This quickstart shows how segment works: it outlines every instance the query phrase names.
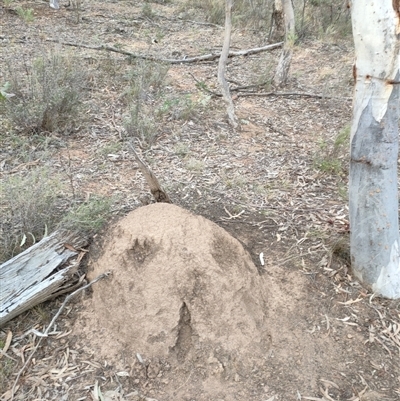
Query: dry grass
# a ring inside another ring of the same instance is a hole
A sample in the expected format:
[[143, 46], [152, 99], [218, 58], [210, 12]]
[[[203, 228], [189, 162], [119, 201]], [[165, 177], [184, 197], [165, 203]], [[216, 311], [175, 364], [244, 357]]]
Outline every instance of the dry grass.
[[17, 254], [27, 247], [33, 244], [55, 228], [63, 212], [61, 208], [62, 203], [60, 202], [65, 186], [60, 178], [48, 169], [44, 168], [37, 168], [28, 173], [23, 176], [18, 175], [5, 177], [0, 183], [0, 262], [4, 262], [7, 259]]

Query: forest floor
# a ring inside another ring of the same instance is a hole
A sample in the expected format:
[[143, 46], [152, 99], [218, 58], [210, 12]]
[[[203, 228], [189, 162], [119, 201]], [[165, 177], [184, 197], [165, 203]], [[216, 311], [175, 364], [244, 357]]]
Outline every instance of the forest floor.
[[[202, 379], [194, 374], [176, 378], [175, 393], [164, 364], [158, 368], [158, 379], [123, 366], [121, 360], [100, 356], [91, 349], [90, 338], [78, 338], [73, 329], [83, 307], [81, 297], [69, 305], [59, 319], [54, 334], [42, 342], [32, 362], [19, 380], [14, 400], [100, 400], [97, 389], [114, 391], [112, 399], [203, 400], [283, 400], [362, 401], [395, 400], [400, 398], [400, 303], [375, 297], [358, 283], [349, 270], [347, 188], [348, 135], [351, 115], [353, 49], [351, 39], [328, 39], [300, 42], [295, 46], [288, 85], [280, 91], [269, 86], [281, 49], [229, 59], [227, 74], [232, 88], [243, 87], [233, 93], [235, 108], [241, 127], [235, 131], [228, 125], [222, 99], [209, 93], [218, 93], [217, 61], [171, 64], [166, 74], [162, 98], [155, 98], [153, 87], [144, 102], [143, 113], [154, 103], [165, 109], [154, 121], [154, 129], [134, 142], [138, 152], [147, 161], [174, 203], [217, 223], [242, 243], [263, 276], [268, 276], [280, 285], [281, 304], [276, 311], [269, 352], [264, 356], [265, 371], [255, 369], [240, 377], [234, 377], [236, 394], [225, 379], [216, 377], [219, 385], [203, 394], [195, 382]], [[38, 166], [45, 166], [65, 178], [78, 194], [112, 196], [115, 215], [122, 215], [149, 202], [148, 188], [130, 151], [124, 123], [128, 113], [126, 94], [137, 64], [121, 53], [64, 45], [68, 43], [96, 46], [105, 45], [137, 54], [167, 59], [180, 59], [219, 51], [223, 40], [223, 27], [202, 23], [201, 15], [188, 17], [177, 2], [151, 5], [151, 14], [142, 3], [106, 0], [83, 4], [79, 12], [63, 6], [56, 12], [43, 2], [20, 1], [0, 6], [1, 32], [0, 85], [7, 81], [10, 66], [16, 71], [23, 71], [27, 63], [52, 51], [78, 61], [89, 74], [85, 117], [70, 135], [16, 136], [1, 129], [0, 179], [12, 174], [25, 174]], [[10, 332], [13, 337], [6, 356], [0, 354], [0, 394], [3, 400], [11, 400], [10, 391], [18, 371], [39, 339], [29, 329], [43, 330], [63, 300], [55, 300], [22, 315], [0, 330], [0, 339], [4, 345]], [[231, 49], [236, 51], [265, 46], [265, 33], [245, 28], [233, 30]], [[33, 9], [34, 20], [28, 23], [16, 11], [16, 5]], [[259, 254], [264, 254], [264, 267], [260, 262]]]

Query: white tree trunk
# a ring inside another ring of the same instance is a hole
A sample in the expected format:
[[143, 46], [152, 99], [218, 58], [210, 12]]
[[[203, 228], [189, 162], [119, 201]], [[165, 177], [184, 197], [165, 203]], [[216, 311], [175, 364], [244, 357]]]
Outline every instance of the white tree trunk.
[[356, 58], [354, 69], [355, 87], [351, 136], [351, 153], [349, 195], [350, 203], [349, 207], [351, 235], [350, 239], [352, 268], [356, 277], [371, 288], [377, 294], [390, 298], [400, 298], [400, 275], [397, 170], [398, 146], [399, 92], [399, 43], [398, 36], [399, 30], [399, 11], [393, 8], [396, 3], [391, 0], [368, 1], [362, 0], [352, 0], [351, 9]]
[[294, 12], [291, 0], [282, 0], [282, 6], [284, 15], [285, 27], [285, 41], [275, 75], [273, 81], [274, 85], [279, 87], [285, 85], [288, 78], [292, 55], [295, 38], [295, 23]]
[[271, 25], [269, 35], [269, 41], [274, 39], [275, 40], [282, 40], [285, 32], [284, 15], [283, 11], [282, 0], [274, 0], [272, 13], [271, 20]]
[[229, 86], [226, 80], [225, 75], [226, 66], [229, 54], [230, 43], [231, 37], [231, 30], [232, 26], [231, 19], [231, 11], [233, 4], [233, 0], [226, 0], [225, 7], [225, 23], [224, 42], [219, 61], [218, 70], [218, 81], [220, 85], [223, 98], [227, 106], [227, 111], [229, 122], [234, 128], [238, 128], [238, 124], [234, 109], [234, 106], [230, 92]]

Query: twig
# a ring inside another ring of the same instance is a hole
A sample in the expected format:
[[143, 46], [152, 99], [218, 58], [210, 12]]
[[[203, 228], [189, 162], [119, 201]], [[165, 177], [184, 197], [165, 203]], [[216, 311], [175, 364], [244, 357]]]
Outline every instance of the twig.
[[198, 88], [204, 91], [209, 94], [217, 97], [221, 97], [222, 95], [216, 92], [212, 91], [209, 89], [200, 81], [191, 73], [188, 74], [194, 79], [194, 81], [198, 84]]
[[342, 97], [326, 95], [318, 94], [303, 92], [263, 92], [265, 93], [259, 92], [250, 92], [252, 93], [246, 92], [238, 92], [237, 95], [239, 97], [255, 96], [262, 97], [274, 97], [272, 96], [280, 97], [284, 97], [295, 96], [312, 98], [327, 99], [340, 99], [350, 101], [354, 100], [350, 97]]
[[[267, 81], [266, 83], [243, 86], [232, 88], [229, 90], [232, 92], [236, 92], [236, 97], [248, 97], [252, 96], [257, 97], [289, 97], [294, 96], [310, 98], [325, 99], [339, 99], [348, 101], [352, 101], [354, 99], [351, 97], [343, 97], [326, 95], [313, 93], [301, 92], [242, 92], [241, 91], [245, 89], [258, 88], [266, 85]], [[206, 87], [190, 72], [189, 74], [195, 81], [198, 85], [198, 88], [213, 96], [218, 97], [222, 97], [222, 94], [217, 92], [212, 91]]]
[[[134, 58], [152, 61], [169, 63], [172, 64], [183, 64], [214, 60], [219, 59], [221, 52], [219, 52], [198, 56], [191, 57], [180, 59], [164, 59], [151, 56], [137, 54], [110, 46], [102, 44], [97, 46], [67, 42], [47, 38], [46, 41], [58, 43], [67, 46], [85, 48], [95, 50], [104, 50], [122, 54]], [[274, 49], [282, 46], [282, 42], [272, 44], [262, 47], [238, 51], [230, 51], [228, 57], [242, 56], [246, 56]]]
[[151, 170], [139, 156], [136, 152], [131, 142], [129, 144], [141, 171], [144, 176], [146, 181], [150, 187], [150, 190], [156, 202], [172, 203], [168, 195], [162, 188], [153, 172]]
[[82, 287], [81, 287], [72, 293], [67, 296], [56, 314], [51, 321], [47, 328], [43, 334], [43, 337], [39, 337], [39, 339], [36, 345], [29, 356], [25, 363], [18, 373], [11, 391], [11, 401], [13, 401], [16, 390], [17, 385], [22, 374], [25, 370], [31, 361], [40, 344], [42, 339], [47, 336], [50, 330], [68, 302], [76, 295], [82, 291], [86, 289], [101, 279], [109, 276], [111, 272], [107, 272], [100, 275], [89, 283]]

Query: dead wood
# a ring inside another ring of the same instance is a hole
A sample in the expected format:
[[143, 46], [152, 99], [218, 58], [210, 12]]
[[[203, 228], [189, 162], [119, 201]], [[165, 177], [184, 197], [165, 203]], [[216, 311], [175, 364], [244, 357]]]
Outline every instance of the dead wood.
[[[291, 97], [293, 96], [310, 98], [327, 99], [342, 99], [348, 101], [354, 100], [350, 97], [342, 97], [311, 93], [303, 92], [238, 92], [237, 95], [239, 97], [248, 97], [252, 96], [257, 97]], [[236, 89], [232, 89], [233, 92]]]
[[75, 234], [62, 231], [57, 231], [13, 258], [0, 265], [0, 280], [1, 284], [0, 299], [0, 327], [18, 315], [45, 301], [53, 298], [57, 295], [74, 289], [79, 279], [75, 274], [85, 253], [76, 249], [88, 244], [86, 240], [75, 236]]
[[50, 331], [57, 319], [60, 315], [67, 303], [76, 295], [82, 291], [88, 288], [99, 280], [109, 276], [109, 271], [100, 275], [93, 280], [89, 283], [79, 288], [67, 296], [59, 309], [44, 332], [40, 335], [37, 343], [26, 361], [22, 367], [19, 371], [13, 385], [11, 392], [11, 401], [14, 399], [15, 394], [17, 390], [17, 386], [20, 378], [22, 374], [30, 363], [41, 342], [42, 338], [47, 337]]
[[[58, 43], [67, 46], [85, 48], [95, 50], [103, 50], [122, 54], [134, 58], [152, 61], [169, 63], [172, 64], [183, 64], [200, 62], [207, 61], [212, 61], [220, 58], [221, 52], [212, 53], [200, 56], [189, 57], [181, 59], [164, 59], [151, 56], [141, 55], [113, 47], [112, 46], [102, 45], [95, 46], [70, 42], [66, 42], [52, 39], [45, 39], [48, 41]], [[229, 51], [228, 57], [246, 56], [278, 48], [282, 46], [283, 42], [272, 44], [261, 47], [238, 51]]]
[[234, 107], [228, 84], [225, 77], [226, 66], [229, 53], [232, 26], [231, 21], [231, 12], [233, 3], [232, 0], [226, 0], [225, 9], [225, 27], [224, 42], [222, 50], [219, 61], [218, 70], [218, 81], [220, 85], [223, 99], [227, 106], [227, 112], [229, 121], [233, 128], [238, 128], [238, 123], [237, 118], [235, 114]]
[[129, 143], [132, 151], [141, 171], [145, 178], [150, 188], [150, 190], [156, 202], [172, 203], [167, 193], [163, 190], [156, 177], [149, 167], [146, 164], [139, 156], [136, 152], [132, 143]]
[[[240, 97], [252, 97], [250, 96], [259, 97], [291, 97], [293, 96], [310, 98], [327, 99], [342, 99], [348, 101], [354, 100], [350, 97], [342, 97], [319, 94], [304, 92], [266, 92], [244, 91], [247, 89], [256, 89], [261, 88], [267, 84], [267, 82], [265, 83], [230, 88], [230, 92], [236, 92], [235, 96]], [[199, 86], [199, 90], [200, 89], [209, 94], [216, 97], [222, 97], [222, 94], [211, 90], [206, 87], [191, 73], [189, 74]]]

